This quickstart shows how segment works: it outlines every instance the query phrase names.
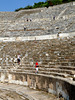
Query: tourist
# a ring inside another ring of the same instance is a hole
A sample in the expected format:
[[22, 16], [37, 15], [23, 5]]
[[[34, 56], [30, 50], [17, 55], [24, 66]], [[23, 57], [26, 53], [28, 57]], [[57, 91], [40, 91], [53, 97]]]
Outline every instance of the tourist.
[[28, 19], [27, 17], [27, 21], [28, 23]]
[[35, 73], [38, 73], [38, 69], [39, 65], [38, 67], [38, 62], [36, 62], [35, 65], [36, 70]]
[[24, 32], [26, 29], [26, 27], [24, 27]]
[[20, 55], [17, 56], [17, 62], [19, 66], [20, 64]]
[[59, 37], [59, 33], [57, 33], [57, 37]]
[[31, 23], [32, 19], [30, 19], [30, 21]]
[[55, 20], [55, 16], [54, 15], [53, 20]]

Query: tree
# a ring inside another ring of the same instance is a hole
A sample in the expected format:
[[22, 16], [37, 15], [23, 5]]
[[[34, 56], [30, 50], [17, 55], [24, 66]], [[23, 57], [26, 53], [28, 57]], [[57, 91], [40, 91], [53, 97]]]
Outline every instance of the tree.
[[19, 11], [20, 10], [24, 10], [24, 8], [18, 8], [20, 9], [16, 9], [15, 12]]
[[33, 8], [45, 7], [44, 6], [44, 2], [37, 2], [39, 3], [34, 3]]
[[64, 3], [73, 1], [75, 0], [63, 0]]
[[29, 5], [24, 8], [25, 9], [32, 9], [32, 6]]
[[30, 9], [42, 7], [47, 7], [48, 8], [50, 6], [56, 5], [68, 2], [73, 1], [75, 1], [75, 0], [46, 0], [46, 2], [42, 2], [34, 3], [34, 5], [32, 6], [29, 5], [24, 8], [20, 8], [15, 10], [16, 11], [27, 9]]
[[46, 2], [52, 2], [53, 5], [61, 4], [63, 0], [46, 0]]

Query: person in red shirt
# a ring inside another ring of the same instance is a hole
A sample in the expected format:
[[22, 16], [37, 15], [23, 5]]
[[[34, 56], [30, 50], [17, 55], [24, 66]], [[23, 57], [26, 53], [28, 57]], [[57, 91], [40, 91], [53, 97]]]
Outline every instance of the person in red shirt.
[[38, 67], [38, 62], [36, 62], [35, 65], [36, 70], [35, 73], [38, 73], [38, 69], [39, 65]]

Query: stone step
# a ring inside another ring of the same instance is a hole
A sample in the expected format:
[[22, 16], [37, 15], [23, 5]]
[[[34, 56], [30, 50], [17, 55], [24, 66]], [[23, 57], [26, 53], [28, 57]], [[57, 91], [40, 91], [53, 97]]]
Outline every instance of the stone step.
[[[43, 65], [39, 65], [39, 69], [60, 69], [64, 70], [62, 69], [67, 70], [75, 70], [75, 67], [71, 66], [53, 66]], [[23, 66], [18, 66], [18, 69], [28, 69], [26, 68], [31, 69], [35, 68], [35, 65], [27, 65], [29, 66], [25, 65]]]
[[[37, 74], [40, 75], [48, 75], [56, 77], [61, 77], [59, 78], [63, 77], [61, 78], [73, 79], [74, 77], [74, 75], [72, 75], [65, 73], [52, 72], [39, 71]], [[18, 70], [20, 71], [12, 71], [14, 74], [14, 72], [17, 73], [28, 73], [31, 74], [29, 73], [36, 74], [34, 69], [33, 71], [31, 70], [26, 70], [22, 71]]]
[[[62, 69], [64, 70], [58, 69], [52, 69], [54, 68], [48, 69], [50, 68], [46, 69], [40, 69], [39, 67], [39, 72], [44, 72], [45, 73], [49, 72], [50, 74], [50, 72], [55, 73], [61, 73], [59, 74], [63, 73], [64, 74], [75, 75], [75, 71], [73, 70], [66, 70]], [[35, 68], [31, 68], [23, 69], [25, 68], [21, 69], [12, 69], [13, 71], [18, 72], [26, 72], [24, 71], [31, 72], [35, 72]]]

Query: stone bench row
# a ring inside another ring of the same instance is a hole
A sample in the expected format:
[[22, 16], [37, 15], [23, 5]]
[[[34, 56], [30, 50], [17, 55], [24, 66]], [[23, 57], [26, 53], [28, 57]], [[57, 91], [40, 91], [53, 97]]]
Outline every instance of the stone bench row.
[[[47, 71], [49, 72], [45, 71], [38, 71], [40, 72], [36, 75], [40, 75], [51, 76], [57, 78], [57, 77], [66, 79], [70, 81], [70, 80], [73, 81], [74, 81], [75, 77], [75, 76], [67, 73], [64, 73], [60, 72], [62, 73], [56, 72], [51, 72]], [[12, 72], [17, 74], [18, 73], [26, 73], [24, 74], [28, 73], [31, 74], [35, 74], [35, 70], [25, 70], [23, 71], [19, 69], [17, 70], [13, 70], [15, 69], [7, 70], [9, 71], [2, 69], [4, 70], [0, 70], [1, 74], [3, 72], [13, 73]], [[1, 75], [0, 74], [0, 76], [1, 76]]]
[[[6, 70], [11, 69], [16, 69], [14, 68], [21, 69], [35, 69], [35, 64], [33, 65], [32, 63], [31, 65], [29, 64], [20, 65], [16, 64], [17, 65], [4, 65], [0, 66], [0, 69], [8, 69]], [[43, 70], [48, 69], [46, 70], [50, 69], [54, 68], [54, 69], [67, 70], [73, 70], [74, 72], [75, 68], [74, 66], [67, 66], [55, 65], [56, 66], [52, 65], [47, 65], [49, 64], [45, 65], [46, 64], [42, 65], [39, 65], [40, 70], [41, 69], [45, 69]]]
[[[68, 69], [64, 68], [66, 69], [62, 68], [63, 69], [57, 68], [40, 68], [39, 66], [39, 71], [52, 72], [65, 73], [72, 75], [74, 75], [75, 73], [75, 71], [71, 69]], [[34, 67], [31, 67], [27, 68], [21, 68], [16, 70], [24, 71], [29, 70], [30, 71], [31, 70], [32, 71], [36, 69]], [[13, 70], [15, 70], [14, 68]]]
[[[52, 69], [50, 68], [61, 69], [74, 70], [75, 70], [75, 67], [73, 66], [63, 66], [57, 65], [53, 66], [49, 65], [39, 65], [39, 68], [48, 69], [46, 68]], [[18, 67], [18, 69], [27, 68], [35, 68], [35, 64], [33, 65], [27, 64], [23, 64], [25, 65], [19, 65], [21, 66], [17, 65], [15, 67], [19, 66]], [[3, 67], [8, 68], [6, 67], [11, 68], [12, 67], [13, 68], [15, 66], [6, 66], [6, 65]]]
[[[56, 68], [56, 66], [50, 66], [46, 65], [48, 66], [44, 65], [39, 65], [39, 70], [42, 71], [52, 71], [50, 72], [54, 71], [52, 72], [58, 72], [58, 70], [61, 74], [61, 72], [65, 72], [69, 74], [75, 74], [74, 72], [75, 68], [71, 66], [59, 66], [59, 64]], [[8, 70], [11, 69], [15, 70], [16, 67], [18, 71], [19, 70], [23, 70], [21, 71], [28, 70], [32, 70], [30, 69], [34, 70], [35, 68], [35, 66], [34, 65], [30, 65], [26, 64], [27, 65], [22, 65], [18, 66], [20, 65], [12, 66], [5, 66], [1, 67], [1, 69], [4, 68], [4, 70]]]
[[[38, 75], [49, 75], [54, 77], [58, 77], [62, 78], [60, 77], [65, 78], [68, 80], [72, 80], [72, 82], [75, 77], [75, 75], [70, 73], [73, 73], [71, 71], [67, 73], [66, 72], [65, 74], [66, 70], [63, 74], [62, 70], [61, 73], [59, 70], [57, 71], [52, 70], [54, 71], [49, 70], [51, 71], [45, 71], [41, 70], [40, 72], [40, 69]], [[22, 69], [24, 70], [16, 69], [18, 70], [12, 69], [10, 70], [9, 71], [9, 72], [22, 73], [35, 73], [35, 70], [31, 69], [33, 70], [26, 70]], [[3, 69], [3, 71], [4, 71], [4, 70]]]
[[[64, 68], [66, 69], [62, 68], [63, 69], [57, 68], [40, 68], [39, 66], [39, 74], [43, 74], [52, 75], [56, 75], [57, 73], [57, 76], [66, 77], [74, 77], [75, 73], [73, 69], [72, 70], [70, 66], [70, 69], [68, 69]], [[16, 70], [16, 66], [15, 68], [7, 69], [0, 69], [1, 72], [4, 71], [12, 72], [10, 71], [17, 72], [24, 72], [33, 73], [34, 72], [35, 74], [35, 68], [33, 67], [21, 67], [17, 69]], [[69, 67], [68, 66], [68, 68], [69, 68]]]
[[[39, 62], [42, 66], [46, 65], [49, 66], [53, 66], [57, 65], [58, 67], [58, 65], [63, 66], [75, 66], [75, 62], [69, 61], [66, 62], [65, 59], [63, 62], [63, 60], [59, 62], [60, 61], [54, 61], [54, 59], [49, 59], [53, 61], [45, 60], [41, 60], [41, 62]], [[4, 58], [1, 62], [0, 60], [0, 64], [1, 66], [8, 65], [9, 66], [14, 65], [15, 67], [16, 63], [14, 63], [14, 61], [10, 60], [12, 61], [8, 60], [4, 61]], [[23, 61], [21, 61], [21, 64], [27, 64]], [[28, 66], [31, 66], [33, 62], [30, 62]], [[37, 59], [37, 58], [36, 57], [36, 59]], [[44, 57], [44, 59], [45, 59], [45, 58]], [[56, 60], [56, 59], [55, 58], [55, 60]]]
[[[35, 59], [38, 60], [40, 60], [38, 61], [43, 63], [41, 64], [48, 64], [53, 65], [57, 64], [58, 66], [58, 64], [63, 65], [75, 65], [75, 64], [74, 60], [75, 61], [74, 57], [75, 53], [74, 50], [75, 46], [74, 45], [75, 43], [74, 38], [69, 38], [71, 39], [63, 39], [59, 40], [59, 39], [52, 40], [38, 41], [32, 41], [28, 42], [30, 41], [24, 42], [19, 42], [22, 44], [18, 46], [22, 46], [23, 47], [19, 47], [19, 51], [25, 54], [21, 57], [24, 57], [23, 59], [22, 60], [25, 64], [25, 60], [28, 60], [28, 62], [33, 62], [31, 61], [35, 62]], [[0, 62], [3, 61], [2, 63], [6, 63], [7, 61], [7, 64], [10, 60], [10, 63], [14, 63], [14, 61], [13, 60], [15, 59], [10, 59], [10, 58], [14, 58], [13, 52], [16, 56], [17, 54], [17, 53], [15, 54], [16, 51], [18, 47], [17, 46], [17, 41], [16, 43], [12, 42], [14, 43], [6, 43], [2, 44], [5, 46], [3, 48], [1, 43], [1, 53], [2, 51], [1, 56], [2, 57], [5, 59], [0, 59]], [[11, 49], [12, 47], [14, 47], [14, 53]], [[6, 52], [5, 58], [3, 55], [5, 54], [2, 52]], [[35, 58], [33, 58], [36, 53], [37, 55], [36, 54]], [[8, 52], [11, 54], [8, 55]], [[10, 53], [11, 51], [13, 53]], [[32, 50], [33, 47], [33, 52]], [[21, 37], [20, 39], [22, 39]], [[15, 47], [16, 45], [16, 49]], [[56, 51], [55, 49], [56, 47]], [[23, 56], [27, 56], [25, 57]], [[10, 49], [10, 52], [9, 51]]]

